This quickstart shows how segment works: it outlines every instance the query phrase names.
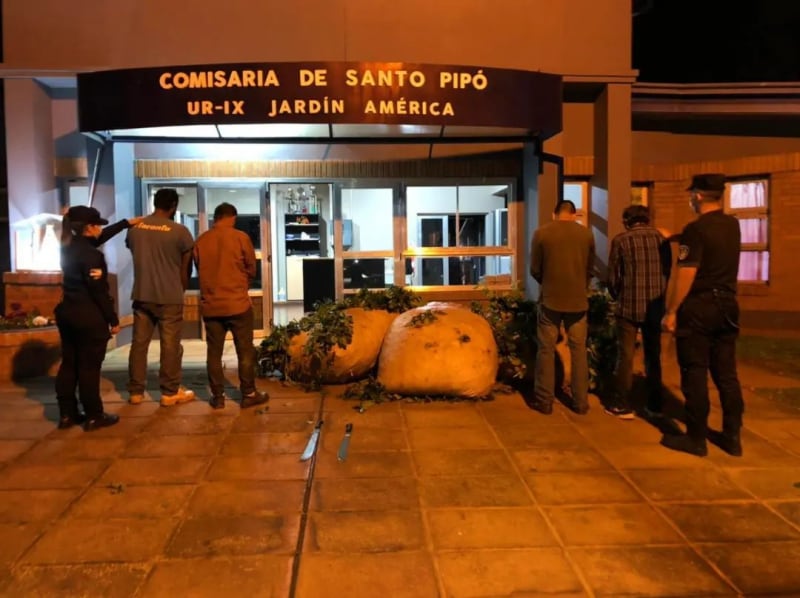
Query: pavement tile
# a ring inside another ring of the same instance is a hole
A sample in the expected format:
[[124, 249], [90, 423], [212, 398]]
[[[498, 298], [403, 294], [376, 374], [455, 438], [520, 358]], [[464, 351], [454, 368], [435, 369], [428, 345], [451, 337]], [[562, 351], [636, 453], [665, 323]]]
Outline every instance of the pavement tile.
[[713, 563], [747, 596], [770, 594], [784, 596], [800, 596], [800, 569], [797, 565], [800, 560], [800, 542], [751, 542], [745, 543], [734, 543], [700, 545], [700, 551]]
[[15, 397], [5, 400], [0, 392], [0, 404], [3, 404], [3, 420], [8, 421], [31, 420], [42, 420], [56, 421], [59, 414], [57, 405], [44, 404], [40, 401]]
[[598, 445], [598, 450], [615, 466], [620, 469], [688, 469], [714, 467], [710, 460], [674, 451], [661, 446], [656, 442], [652, 444], [643, 444], [623, 446], [616, 446], [609, 448]]
[[596, 596], [618, 597], [623, 596], [651, 596], [655, 597], [674, 596], [702, 596], [731, 595], [731, 589], [697, 554], [687, 547], [623, 547], [605, 548], [570, 548], [568, 553], [583, 573]]
[[289, 481], [226, 481], [205, 483], [199, 486], [194, 493], [187, 509], [187, 514], [192, 517], [216, 516], [221, 517], [256, 516], [260, 517], [279, 512], [284, 513], [301, 512], [305, 487], [305, 482], [301, 480], [291, 480]]
[[4, 419], [0, 421], [0, 438], [5, 440], [26, 439], [39, 439], [56, 430], [56, 425], [54, 421], [44, 420], [23, 420], [17, 421]]
[[[408, 450], [409, 446], [405, 432], [399, 429], [362, 428], [354, 426], [348, 452], [371, 451]], [[321, 436], [321, 447], [326, 450], [336, 452], [344, 435], [344, 425], [335, 428], [326, 421]]]
[[418, 598], [439, 596], [431, 555], [426, 552], [398, 552], [394, 553], [364, 553], [355, 558], [350, 554], [304, 553], [300, 570], [296, 595], [305, 598], [330, 598], [339, 594], [351, 598], [375, 598], [380, 596], [395, 598]]
[[452, 450], [450, 451], [414, 451], [412, 454], [419, 476], [460, 476], [515, 475], [515, 469], [503, 450]]
[[125, 598], [135, 595], [137, 588], [141, 585], [150, 569], [150, 565], [100, 563], [88, 565], [25, 566], [17, 567], [13, 572], [7, 586], [3, 589], [4, 595], [11, 596], [43, 597], [52, 596], [102, 596], [106, 598]]
[[710, 444], [709, 448], [709, 460], [726, 468], [737, 468], [756, 467], [768, 464], [772, 467], [795, 467], [800, 468], [800, 457], [799, 457], [756, 435], [745, 431], [742, 436], [743, 457], [732, 457]]
[[199, 457], [154, 457], [152, 458], [120, 458], [114, 461], [99, 481], [103, 484], [146, 485], [193, 483], [200, 481], [208, 464], [208, 459]]
[[151, 560], [154, 556], [162, 553], [170, 536], [179, 522], [175, 519], [150, 520], [141, 518], [131, 519], [117, 519], [106, 518], [99, 520], [65, 519], [48, 529], [35, 545], [23, 558], [23, 562], [30, 564], [58, 564], [88, 562], [134, 562]]
[[206, 477], [209, 481], [237, 480], [270, 480], [307, 479], [310, 461], [300, 462], [297, 454], [264, 454], [239, 457], [218, 457], [212, 461], [211, 465]]
[[358, 413], [352, 410], [343, 412], [327, 412], [328, 404], [326, 400], [325, 426], [329, 429], [343, 429], [347, 423], [353, 423], [356, 429], [375, 429], [388, 430], [405, 428], [405, 419], [398, 403], [384, 403], [370, 407], [363, 413]]
[[420, 508], [416, 481], [412, 478], [376, 478], [372, 479], [352, 479], [344, 483], [339, 479], [316, 479], [312, 485], [310, 509], [321, 511], [355, 511], [378, 510], [415, 510]]
[[256, 410], [249, 410], [235, 419], [230, 432], [237, 433], [254, 433], [275, 432], [279, 433], [292, 432], [305, 432], [310, 435], [316, 420], [316, 412], [312, 411], [305, 413], [292, 413], [274, 414], [269, 412], [262, 414], [257, 413]]
[[589, 448], [589, 441], [576, 430], [574, 426], [566, 423], [549, 425], [522, 426], [517, 422], [510, 424], [495, 425], [494, 430], [503, 445], [511, 449], [542, 448]]
[[707, 468], [700, 469], [684, 469], [630, 470], [625, 473], [637, 487], [651, 500], [657, 502], [686, 501], [737, 500], [750, 499], [750, 495], [737, 486], [724, 471]]
[[401, 511], [318, 512], [311, 512], [304, 551], [313, 552], [356, 553], [393, 552], [425, 549], [425, 535], [420, 511], [407, 510]]
[[108, 461], [73, 461], [59, 461], [51, 463], [25, 463], [17, 461], [0, 471], [0, 489], [41, 489], [78, 488], [86, 486], [99, 476], [102, 471], [107, 467]]
[[779, 502], [775, 503], [770, 503], [770, 507], [776, 510], [785, 518], [797, 527], [800, 528], [800, 502]]
[[[226, 409], [218, 410], [212, 409], [208, 401], [208, 397], [205, 392], [198, 392], [196, 400], [186, 403], [167, 408], [161, 408], [160, 404], [156, 401], [150, 403], [159, 407], [152, 412], [161, 418], [165, 416], [172, 417], [202, 416], [209, 417], [233, 417], [239, 414], [238, 402], [231, 400], [226, 400]], [[148, 403], [142, 403], [139, 407]]]
[[672, 520], [691, 541], [698, 542], [750, 542], [780, 540], [800, 540], [800, 533], [761, 504], [725, 504], [714, 503], [708, 504], [661, 505], [659, 508]]
[[759, 498], [766, 499], [800, 499], [800, 466], [790, 468], [737, 469], [728, 470], [727, 474], [738, 484]]
[[236, 556], [251, 554], [276, 553], [294, 553], [300, 526], [300, 513], [284, 514], [275, 513], [261, 516], [219, 517], [207, 517], [191, 518], [184, 521], [172, 539], [165, 552], [166, 556], [183, 558], [194, 557]]
[[50, 520], [62, 513], [67, 507], [80, 493], [80, 489], [40, 490], [0, 490], [0, 522], [9, 523], [18, 523]]
[[223, 439], [220, 435], [213, 434], [207, 435], [173, 435], [161, 436], [143, 435], [130, 442], [124, 452], [125, 457], [210, 457], [217, 454]]
[[499, 448], [499, 444], [488, 427], [464, 427], [460, 428], [450, 427], [427, 427], [408, 430], [409, 443], [413, 450], [442, 450], [465, 449], [492, 449]]
[[443, 477], [423, 477], [419, 481], [419, 492], [424, 505], [429, 508], [452, 507], [529, 506], [533, 502], [525, 486], [517, 476]]
[[34, 439], [8, 439], [0, 438], [0, 464], [13, 460], [26, 451], [38, 441]]
[[800, 439], [800, 430], [798, 430], [797, 423], [795, 418], [770, 419], [756, 419], [748, 415], [745, 418], [744, 425], [746, 430], [752, 431], [766, 439], [773, 442], [778, 442], [788, 439]]
[[527, 548], [537, 546], [555, 546], [557, 542], [544, 518], [536, 508], [518, 508], [435, 509], [426, 512], [435, 549]]
[[148, 425], [144, 429], [144, 433], [158, 435], [215, 434], [226, 431], [230, 428], [235, 418], [218, 416], [213, 414], [205, 415], [181, 415], [170, 410], [167, 414], [159, 414], [151, 419]]
[[121, 454], [129, 440], [121, 437], [96, 437], [90, 434], [82, 434], [68, 438], [51, 436], [39, 442], [21, 458], [25, 463], [31, 462], [52, 463], [61, 459], [78, 460], [100, 460], [114, 458]]
[[0, 523], [0, 537], [2, 540], [0, 543], [0, 565], [10, 565], [27, 549], [31, 546], [39, 535], [45, 524], [41, 521], [25, 523], [18, 522], [8, 523]]
[[[120, 419], [118, 423], [112, 426], [95, 430], [90, 433], [92, 437], [100, 438], [101, 437], [125, 437], [129, 438], [140, 433], [143, 428], [153, 419], [149, 417], [125, 417]], [[79, 428], [66, 431], [78, 434], [82, 433]]]
[[646, 421], [638, 419], [630, 421], [624, 421], [600, 412], [603, 418], [593, 422], [578, 421], [578, 428], [594, 446], [610, 449], [623, 449], [632, 445], [658, 445], [662, 435], [660, 430]]
[[81, 519], [101, 519], [105, 517], [122, 518], [139, 518], [158, 519], [179, 516], [195, 487], [191, 485], [172, 485], [162, 484], [155, 486], [146, 486], [107, 484], [108, 485], [91, 487], [69, 510], [67, 517]]
[[600, 545], [673, 544], [682, 544], [684, 539], [661, 517], [657, 511], [647, 504], [624, 504], [620, 505], [587, 506], [546, 508], [546, 515], [553, 525], [566, 546], [585, 545]]
[[161, 408], [158, 401], [147, 400], [137, 405], [132, 405], [128, 403], [126, 397], [126, 402], [106, 404], [104, 404], [104, 411], [118, 415], [122, 418], [140, 418], [149, 417], [157, 413]]
[[581, 592], [582, 588], [580, 581], [560, 548], [527, 548], [518, 550], [464, 550], [435, 553], [435, 557], [448, 596], [455, 598], [528, 595], [537, 594], [556, 594]]
[[227, 435], [221, 449], [221, 454], [225, 456], [243, 456], [270, 453], [278, 454], [285, 453], [293, 453], [298, 455], [302, 453], [308, 441], [309, 435], [304, 432], [292, 432], [276, 433], [253, 433], [245, 434], [239, 433]]
[[348, 453], [347, 458], [342, 462], [338, 461], [337, 453], [330, 451], [323, 451], [318, 453], [314, 476], [319, 479], [332, 478], [366, 478], [389, 477], [406, 477], [415, 475], [410, 454], [406, 451], [381, 451]]
[[255, 557], [246, 557], [211, 559], [167, 560], [157, 563], [138, 595], [150, 598], [174, 598], [178, 597], [205, 598], [214, 598], [234, 595], [252, 597], [277, 597], [288, 596], [291, 578], [292, 557], [285, 555], [262, 555]]
[[561, 471], [580, 471], [584, 470], [593, 471], [612, 470], [611, 465], [601, 454], [590, 448], [575, 449], [561, 447], [551, 448], [538, 448], [514, 451], [513, 455], [523, 474], [527, 473]]
[[473, 404], [432, 405], [427, 403], [418, 403], [416, 404], [405, 404], [402, 409], [408, 428], [473, 427], [479, 428], [487, 425], [482, 415]]
[[271, 396], [268, 406], [270, 413], [301, 413], [318, 412], [321, 401], [320, 396], [307, 395], [302, 397], [294, 396]]
[[525, 480], [539, 503], [547, 505], [567, 505], [640, 502], [644, 499], [623, 477], [614, 472], [545, 472], [525, 475]]

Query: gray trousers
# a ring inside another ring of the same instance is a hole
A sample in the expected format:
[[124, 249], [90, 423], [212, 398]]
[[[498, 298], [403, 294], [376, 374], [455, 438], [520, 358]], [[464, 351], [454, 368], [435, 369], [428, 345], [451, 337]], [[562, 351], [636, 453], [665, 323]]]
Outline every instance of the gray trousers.
[[159, 379], [160, 389], [163, 394], [171, 395], [176, 393], [181, 385], [183, 348], [181, 342], [183, 315], [183, 304], [157, 304], [134, 301], [133, 306], [134, 315], [133, 334], [129, 357], [129, 375], [128, 390], [130, 394], [142, 394], [146, 388], [147, 370], [147, 353], [155, 329], [158, 328], [160, 343], [160, 358]]

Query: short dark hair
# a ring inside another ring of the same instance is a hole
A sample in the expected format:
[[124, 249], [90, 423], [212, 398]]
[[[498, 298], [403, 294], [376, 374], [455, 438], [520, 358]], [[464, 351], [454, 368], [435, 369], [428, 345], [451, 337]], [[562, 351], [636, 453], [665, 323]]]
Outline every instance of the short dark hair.
[[238, 213], [236, 207], [229, 203], [223, 202], [216, 207], [214, 213], [214, 220], [217, 220], [221, 218], [231, 217], [235, 217]]
[[554, 210], [554, 214], [559, 214], [563, 213], [576, 214], [577, 210], [575, 204], [570, 200], [560, 200], [556, 205]]
[[178, 205], [179, 201], [179, 196], [175, 188], [162, 188], [155, 193], [154, 200], [154, 207], [157, 209], [167, 211]]
[[636, 224], [650, 224], [650, 214], [648, 206], [638, 205], [632, 205], [625, 208], [622, 215], [623, 222], [626, 227], [630, 227]]

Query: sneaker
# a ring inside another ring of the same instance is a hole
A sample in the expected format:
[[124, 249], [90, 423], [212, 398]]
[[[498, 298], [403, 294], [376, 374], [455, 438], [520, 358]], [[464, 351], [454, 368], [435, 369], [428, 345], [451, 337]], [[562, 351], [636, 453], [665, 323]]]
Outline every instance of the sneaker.
[[661, 445], [676, 451], [684, 452], [699, 457], [705, 457], [707, 454], [707, 446], [705, 441], [696, 441], [684, 434], [665, 434], [660, 443]]
[[223, 409], [225, 406], [225, 394], [220, 396], [214, 396], [210, 399], [209, 404], [213, 409]]
[[588, 402], [584, 403], [579, 403], [573, 400], [569, 408], [575, 413], [579, 415], [587, 415], [590, 409]]
[[551, 415], [553, 412], [553, 401], [548, 402], [540, 401], [535, 401], [530, 404], [531, 408], [545, 415]]
[[119, 416], [113, 414], [103, 413], [101, 415], [87, 419], [84, 425], [84, 430], [87, 432], [93, 431], [102, 428], [112, 426], [119, 422]]
[[142, 403], [144, 399], [144, 394], [142, 393], [131, 393], [129, 396], [129, 403], [132, 405], [137, 405]]
[[179, 387], [178, 391], [174, 394], [162, 394], [160, 402], [160, 406], [172, 406], [174, 405], [193, 401], [196, 397], [194, 392], [183, 387]]
[[76, 425], [84, 423], [86, 418], [83, 414], [79, 413], [75, 415], [62, 415], [59, 419], [58, 423], [57, 428], [62, 430], [71, 428]]
[[653, 410], [647, 407], [644, 407], [642, 412], [645, 419], [650, 420], [658, 420], [664, 417], [663, 411], [659, 410]]
[[247, 408], [266, 403], [269, 399], [269, 395], [267, 393], [259, 391], [255, 391], [242, 396], [241, 408]]
[[604, 407], [604, 412], [621, 420], [631, 420], [635, 419], [634, 412], [630, 409], [625, 407], [617, 406]]

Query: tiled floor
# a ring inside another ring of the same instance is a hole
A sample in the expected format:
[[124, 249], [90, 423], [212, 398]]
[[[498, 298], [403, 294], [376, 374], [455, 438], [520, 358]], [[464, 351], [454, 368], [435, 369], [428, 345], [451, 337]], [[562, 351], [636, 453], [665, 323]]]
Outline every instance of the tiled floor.
[[[337, 387], [313, 394], [274, 382], [258, 381], [272, 396], [268, 409], [241, 410], [233, 400], [219, 413], [200, 401], [171, 408], [157, 407], [158, 391], [139, 407], [124, 403], [126, 352], [112, 351], [105, 364], [104, 399], [108, 410], [122, 415], [120, 425], [93, 433], [55, 430], [51, 380], [39, 380], [0, 392], [0, 596], [250, 596], [345, 597], [651, 596], [800, 595], [800, 412], [762, 398], [749, 389], [773, 378], [754, 370], [743, 369], [748, 407], [744, 459], [734, 459], [712, 447], [706, 460], [673, 453], [659, 446], [660, 431], [642, 420], [622, 422], [605, 415], [595, 401], [588, 416], [578, 416], [559, 406], [550, 417], [529, 410], [518, 395], [498, 395], [494, 401], [478, 403], [385, 403], [358, 413]], [[204, 345], [190, 341], [185, 348], [185, 382], [205, 398]], [[312, 462], [298, 460], [317, 418], [325, 419], [319, 449]], [[355, 424], [348, 460], [339, 463], [335, 455], [347, 421]], [[157, 389], [157, 347], [153, 345], [150, 388]], [[229, 348], [225, 357], [227, 370], [235, 382], [235, 357]], [[671, 388], [676, 388], [675, 367], [667, 368]]]

